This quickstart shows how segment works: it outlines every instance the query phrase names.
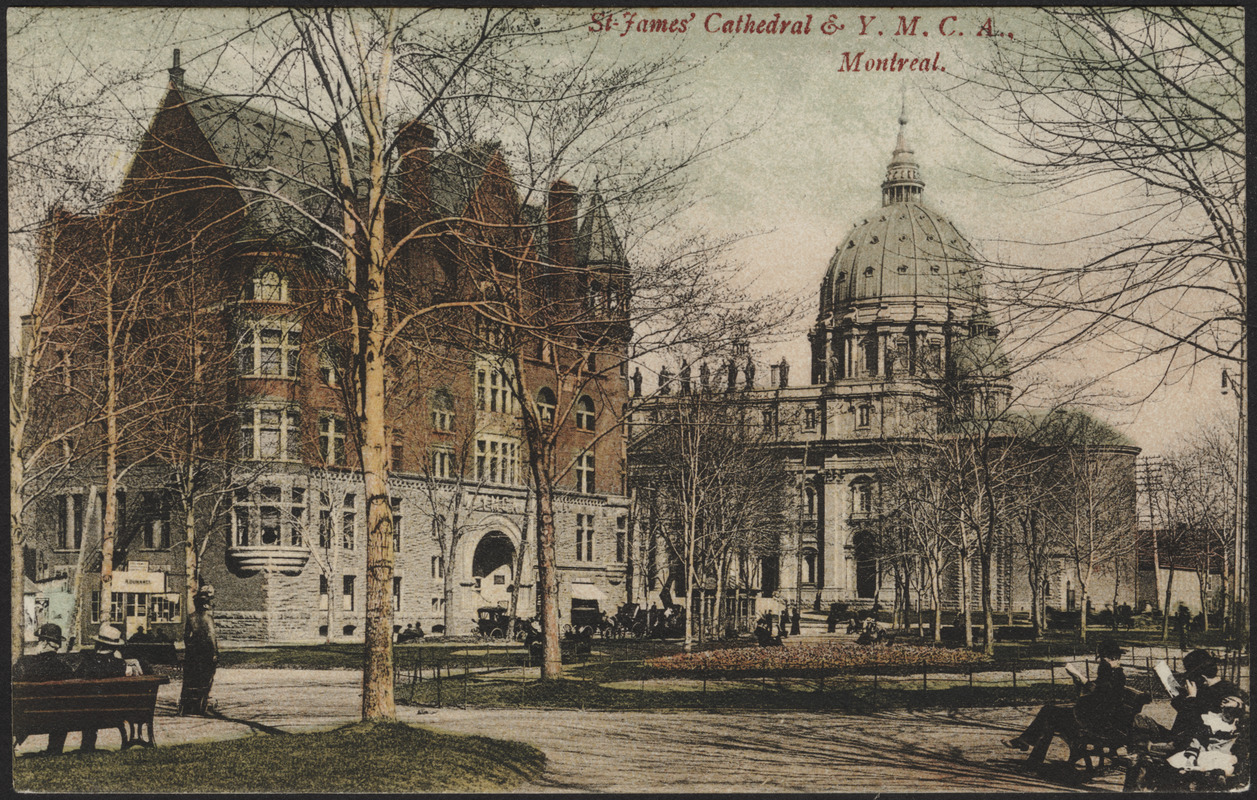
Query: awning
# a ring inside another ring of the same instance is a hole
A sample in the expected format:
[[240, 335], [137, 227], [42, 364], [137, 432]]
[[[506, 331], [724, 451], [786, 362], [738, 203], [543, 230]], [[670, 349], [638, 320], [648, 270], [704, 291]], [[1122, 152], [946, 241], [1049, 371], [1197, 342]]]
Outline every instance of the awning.
[[571, 595], [572, 599], [587, 600], [593, 600], [603, 602], [607, 600], [606, 596], [598, 587], [591, 583], [572, 583]]

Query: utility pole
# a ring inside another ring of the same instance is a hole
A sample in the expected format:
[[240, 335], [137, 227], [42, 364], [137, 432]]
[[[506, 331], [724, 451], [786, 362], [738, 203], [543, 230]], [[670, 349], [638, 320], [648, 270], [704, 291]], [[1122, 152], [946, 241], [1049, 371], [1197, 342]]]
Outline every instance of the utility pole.
[[[1246, 496], [1247, 492], [1246, 467], [1246, 384], [1244, 371], [1241, 367], [1233, 377], [1226, 369], [1222, 370], [1221, 390], [1224, 396], [1233, 390], [1237, 403], [1237, 422], [1235, 496], [1235, 533], [1232, 594], [1233, 622], [1232, 628], [1237, 644], [1242, 642], [1246, 626], [1247, 609], [1245, 605], [1245, 560], [1247, 556]], [[1243, 363], [1243, 352], [1241, 352], [1241, 363]]]

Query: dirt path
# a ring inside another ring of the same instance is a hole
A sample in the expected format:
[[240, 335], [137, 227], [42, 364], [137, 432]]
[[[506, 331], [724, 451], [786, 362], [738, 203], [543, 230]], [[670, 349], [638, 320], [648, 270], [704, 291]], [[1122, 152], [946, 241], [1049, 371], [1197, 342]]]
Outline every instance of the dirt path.
[[[1036, 774], [1024, 769], [1024, 756], [1004, 748], [1000, 742], [1028, 723], [1034, 708], [892, 711], [866, 716], [825, 712], [604, 712], [565, 710], [398, 709], [400, 718], [446, 731], [520, 740], [541, 748], [550, 760], [545, 775], [524, 791], [688, 792], [805, 791], [1058, 791], [1070, 789], [1120, 790], [1121, 771], [1110, 771], [1074, 787], [1071, 773], [1058, 769]], [[358, 715], [361, 673], [345, 670], [292, 670], [234, 669], [218, 671], [213, 692], [215, 715], [208, 718], [174, 717], [179, 690], [178, 680], [160, 689], [155, 727], [158, 745], [243, 737], [259, 733], [324, 728], [354, 721]], [[31, 738], [17, 749], [20, 754], [43, 748], [43, 736]], [[117, 747], [117, 734], [101, 732], [100, 747]], [[1173, 712], [1154, 704], [1153, 715], [1167, 723]], [[1057, 743], [1049, 759], [1063, 757], [1065, 748]], [[77, 734], [70, 735], [66, 748], [77, 747]]]

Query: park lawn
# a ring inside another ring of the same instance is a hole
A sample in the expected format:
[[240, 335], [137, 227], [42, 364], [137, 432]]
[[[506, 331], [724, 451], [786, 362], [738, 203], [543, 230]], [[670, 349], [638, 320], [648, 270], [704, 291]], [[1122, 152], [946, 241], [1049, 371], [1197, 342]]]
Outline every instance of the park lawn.
[[546, 756], [529, 745], [481, 737], [446, 734], [399, 723], [360, 723], [326, 731], [296, 734], [262, 734], [235, 740], [49, 757], [32, 755], [14, 759], [13, 781], [15, 790], [55, 793], [184, 792], [370, 793], [375, 792], [494, 792], [510, 790], [541, 774]]
[[933, 679], [924, 691], [915, 681], [884, 679], [875, 684], [869, 675], [825, 679], [738, 679], [702, 681], [689, 677], [681, 679], [625, 679], [622, 674], [614, 676], [570, 670], [569, 676], [551, 681], [501, 678], [455, 677], [439, 681], [428, 679], [413, 685], [397, 686], [397, 702], [410, 705], [506, 708], [554, 708], [592, 710], [646, 710], [659, 712], [702, 709], [783, 710], [838, 710], [855, 713], [869, 713], [895, 708], [955, 708], [1034, 705], [1073, 699], [1073, 689], [1066, 684], [1020, 682], [1014, 688], [1009, 680], [981, 681], [970, 688], [966, 679]]
[[[311, 645], [287, 645], [220, 650], [219, 668], [332, 669], [363, 669], [364, 647], [361, 643], [335, 643]], [[394, 661], [400, 666], [411, 661], [422, 653], [425, 665], [438, 661], [451, 662], [464, 658], [473, 659], [478, 663], [505, 662], [514, 652], [522, 652], [522, 647], [437, 640], [420, 644], [394, 645]]]

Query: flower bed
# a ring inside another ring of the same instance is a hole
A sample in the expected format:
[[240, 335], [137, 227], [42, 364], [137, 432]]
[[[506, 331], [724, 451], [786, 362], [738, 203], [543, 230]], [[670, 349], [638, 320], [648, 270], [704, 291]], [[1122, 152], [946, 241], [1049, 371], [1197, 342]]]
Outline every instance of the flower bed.
[[805, 677], [828, 673], [860, 671], [875, 668], [920, 668], [941, 669], [990, 664], [992, 660], [989, 656], [970, 650], [899, 645], [869, 646], [846, 643], [820, 643], [774, 648], [747, 647], [713, 650], [655, 658], [643, 662], [646, 667], [669, 674], [702, 673], [716, 673], [727, 677], [765, 674], [786, 677]]

